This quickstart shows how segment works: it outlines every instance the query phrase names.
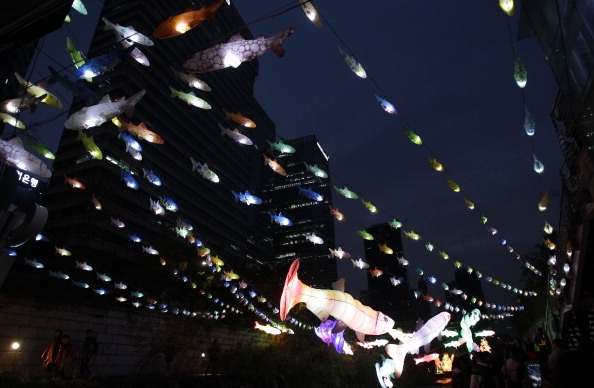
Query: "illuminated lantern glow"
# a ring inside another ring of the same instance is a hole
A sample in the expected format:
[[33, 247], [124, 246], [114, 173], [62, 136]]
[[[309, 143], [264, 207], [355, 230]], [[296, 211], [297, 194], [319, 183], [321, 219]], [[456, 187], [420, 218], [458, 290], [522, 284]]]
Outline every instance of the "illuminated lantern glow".
[[505, 14], [509, 16], [513, 16], [514, 14], [515, 9], [514, 4], [514, 0], [499, 0], [499, 5]]
[[530, 112], [529, 111], [527, 106], [525, 106], [525, 112], [524, 127], [525, 131], [528, 136], [533, 136], [535, 132], [535, 128], [536, 124], [534, 119]]
[[527, 71], [524, 64], [521, 59], [518, 52], [516, 50], [515, 53], [514, 77], [514, 80], [515, 78], [517, 84], [520, 88], [524, 88], [526, 86], [527, 82]]
[[362, 200], [362, 202], [366, 209], [370, 211], [372, 213], [377, 213], [378, 211], [377, 207], [372, 204], [372, 203], [368, 201]]
[[566, 243], [566, 253], [569, 258], [573, 257], [572, 256], [573, 250], [573, 244], [569, 239]]
[[448, 178], [447, 181], [448, 184], [451, 189], [455, 192], [460, 192], [461, 189], [460, 188], [458, 184], [451, 179]]
[[251, 139], [245, 135], [240, 132], [239, 129], [235, 128], [232, 130], [219, 124], [219, 128], [221, 129], [221, 134], [222, 136], [226, 135], [232, 139], [236, 142], [240, 144], [247, 145], [252, 145], [253, 143]]
[[553, 230], [552, 224], [551, 226], [545, 219], [543, 230], [548, 234], [552, 234]]
[[329, 315], [338, 320], [342, 320], [344, 324], [356, 332], [359, 340], [364, 343], [364, 335], [380, 335], [388, 332], [393, 329], [394, 321], [389, 317], [380, 312], [376, 311], [356, 300], [350, 294], [337, 290], [327, 290], [317, 289], [307, 286], [298, 279], [297, 272], [299, 265], [299, 260], [295, 260], [288, 271], [281, 296], [279, 316], [283, 321], [287, 319], [287, 314], [297, 303], [305, 303], [306, 307], [322, 321], [326, 320]]
[[412, 230], [410, 231], [404, 231], [405, 236], [413, 240], [418, 240], [422, 239], [420, 235], [416, 233]]
[[402, 227], [402, 223], [398, 221], [395, 219], [394, 219], [389, 222], [389, 226], [393, 229], [397, 229], [401, 227]]
[[358, 62], [356, 60], [352, 55], [350, 55], [343, 51], [341, 47], [338, 47], [339, 50], [342, 57], [345, 61], [351, 70], [358, 76], [365, 79], [367, 75], [361, 64]]
[[545, 211], [549, 203], [549, 198], [548, 191], [545, 191], [542, 195], [540, 200], [538, 204], [538, 207], [539, 211]]
[[380, 251], [381, 252], [386, 254], [390, 254], [390, 255], [394, 253], [393, 249], [391, 248], [386, 244], [379, 244], [378, 242], [378, 247]]
[[338, 208], [332, 208], [329, 204], [330, 213], [339, 221], [346, 222], [346, 217], [340, 212]]
[[361, 269], [364, 269], [369, 268], [369, 264], [365, 262], [360, 258], [356, 260], [351, 259], [352, 264], [353, 262], [353, 267]]
[[161, 23], [153, 32], [153, 37], [157, 39], [165, 39], [180, 35], [195, 27], [204, 21], [213, 22], [215, 12], [218, 10], [225, 0], [219, 0], [210, 5], [202, 7], [197, 10], [193, 10], [190, 8], [184, 12], [173, 16], [171, 16]]
[[171, 91], [171, 97], [176, 97], [180, 99], [188, 104], [198, 108], [206, 110], [210, 110], [212, 107], [208, 102], [201, 98], [197, 97], [193, 90], [189, 93], [186, 93], [169, 86], [169, 88]]
[[541, 162], [537, 159], [536, 155], [533, 154], [534, 163], [533, 166], [534, 170], [537, 174], [541, 174], [544, 170], [544, 166], [542, 162]]
[[290, 154], [295, 152], [295, 148], [281, 141], [280, 140], [276, 142], [272, 142], [268, 139], [267, 142], [271, 148], [279, 152], [286, 154]]
[[397, 111], [394, 105], [385, 99], [380, 97], [377, 95], [375, 95], [376, 100], [380, 103], [381, 106], [387, 113], [392, 114], [397, 114]]
[[546, 247], [551, 250], [555, 250], [556, 246], [556, 244], [552, 242], [552, 241], [547, 238], [546, 238], [543, 240]]
[[192, 171], [196, 171], [204, 178], [214, 183], [218, 183], [220, 180], [217, 174], [209, 168], [207, 163], [201, 164], [202, 163], [196, 161], [193, 157], [189, 157], [192, 164]]
[[307, 17], [316, 27], [321, 28], [322, 26], [322, 22], [318, 12], [310, 0], [299, 0], [300, 3], [304, 12]]
[[52, 173], [45, 163], [40, 159], [26, 150], [23, 142], [20, 137], [15, 137], [7, 141], [0, 139], [0, 156], [4, 159], [5, 163], [24, 171], [46, 178], [51, 177]]
[[475, 208], [475, 204], [471, 201], [469, 199], [465, 198], [464, 200], [466, 205], [468, 209], [473, 210]]
[[405, 132], [409, 140], [415, 144], [420, 145], [422, 144], [422, 140], [419, 135], [415, 133], [412, 129], [408, 128], [405, 128]]
[[223, 107], [223, 112], [224, 112], [227, 119], [233, 121], [238, 124], [248, 128], [256, 128], [256, 123], [250, 119], [244, 116], [241, 112], [235, 113], [229, 111], [224, 108]]
[[64, 175], [64, 177], [65, 183], [77, 189], [86, 189], [86, 186], [75, 177], [70, 177], [66, 175]]
[[335, 257], [339, 259], [346, 258], [350, 258], [351, 254], [347, 252], [341, 249], [343, 248], [340, 247], [336, 249], [329, 248], [330, 254], [331, 257]]
[[358, 199], [358, 195], [345, 186], [344, 188], [339, 188], [335, 186], [334, 187], [338, 194], [339, 194], [346, 198], [351, 199]]
[[434, 158], [429, 157], [429, 161], [432, 167], [437, 171], [442, 172], [444, 169], [442, 164]]
[[323, 170], [316, 165], [309, 165], [308, 163], [304, 163], [307, 169], [317, 177], [324, 178], [328, 178], [328, 173]]
[[[14, 74], [18, 82], [20, 90], [24, 90], [36, 98], [42, 98], [41, 102], [49, 105], [55, 108], [60, 109], [63, 107], [63, 103], [55, 95], [51, 93], [41, 86], [32, 84], [31, 82], [27, 82], [19, 73], [15, 72]], [[10, 124], [12, 125], [16, 127], [16, 125]]]
[[233, 35], [227, 43], [219, 44], [205, 50], [197, 52], [189, 59], [183, 63], [183, 70], [189, 73], [201, 73], [214, 71], [230, 67], [237, 68], [241, 63], [252, 60], [270, 50], [278, 56], [283, 57], [285, 53], [283, 42], [294, 33], [294, 29], [290, 27], [271, 37], [267, 38], [262, 35], [252, 40], [246, 40], [239, 34]]

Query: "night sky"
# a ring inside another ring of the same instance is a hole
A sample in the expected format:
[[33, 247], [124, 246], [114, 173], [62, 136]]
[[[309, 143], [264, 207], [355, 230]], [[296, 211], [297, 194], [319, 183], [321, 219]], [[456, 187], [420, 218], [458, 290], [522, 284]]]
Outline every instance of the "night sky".
[[[549, 115], [558, 87], [535, 37], [518, 41], [519, 9], [512, 18], [504, 14], [496, 2], [392, 1], [314, 1], [324, 24], [318, 28], [307, 19], [297, 0], [279, 4], [265, 0], [233, 1], [255, 37], [263, 33], [267, 37], [293, 26], [296, 32], [285, 42], [286, 55], [281, 58], [269, 52], [260, 57], [254, 95], [277, 126], [277, 136], [287, 140], [315, 133], [329, 159], [332, 185], [349, 188], [361, 197], [351, 201], [334, 192], [333, 203], [347, 218], [347, 223], [336, 222], [336, 244], [356, 258], [363, 257], [363, 242], [355, 230], [395, 219], [403, 223], [403, 231], [413, 230], [423, 238], [416, 242], [403, 236], [404, 256], [410, 262], [409, 273], [412, 287], [416, 288], [416, 267], [438, 279], [428, 292], [442, 299], [441, 283], [453, 280], [454, 260], [518, 288], [522, 266], [498, 239], [503, 236], [516, 252], [531, 253], [542, 243], [544, 220], [557, 228], [560, 194], [559, 169], [563, 159]], [[35, 81], [47, 76], [47, 65], [66, 67], [71, 58], [49, 48], [56, 42], [63, 49], [66, 35], [76, 37], [77, 48], [86, 52], [99, 10], [97, 2], [87, 2], [88, 16], [71, 11], [72, 22], [48, 36], [30, 78]], [[347, 278], [346, 291], [356, 296], [365, 286], [366, 271], [354, 268], [349, 259], [339, 260], [339, 276]], [[66, 112], [36, 132], [56, 151]], [[483, 282], [487, 301], [499, 304], [514, 304], [514, 294]], [[514, 79], [514, 48], [518, 52], [529, 73], [527, 87], [520, 89]], [[354, 75], [341, 56], [338, 47], [355, 56], [367, 73], [366, 80]], [[530, 138], [524, 130], [525, 104], [536, 121], [536, 134]], [[393, 115], [384, 112], [374, 95], [385, 98], [395, 106], [399, 114]], [[424, 140], [421, 146], [412, 143], [405, 134], [404, 127], [412, 129]], [[544, 213], [537, 206], [544, 190], [550, 193], [550, 205]], [[534, 154], [546, 166], [541, 175], [533, 171]], [[436, 172], [429, 163], [429, 157], [437, 158], [446, 172]], [[361, 202], [363, 198], [378, 207], [378, 214], [371, 214]], [[448, 187], [447, 177], [462, 187], [458, 194]], [[57, 84], [51, 87], [68, 101], [70, 96]], [[27, 112], [23, 118], [26, 123], [41, 119]], [[465, 197], [475, 203], [474, 211], [465, 207]], [[56, 116], [57, 110], [42, 109], [43, 115]], [[487, 225], [499, 230], [495, 237], [487, 231]], [[432, 253], [424, 248], [428, 241], [436, 248]], [[489, 217], [486, 226], [479, 221], [481, 214]], [[450, 260], [441, 259], [439, 250], [447, 252]], [[153, 31], [139, 31], [149, 36]]]

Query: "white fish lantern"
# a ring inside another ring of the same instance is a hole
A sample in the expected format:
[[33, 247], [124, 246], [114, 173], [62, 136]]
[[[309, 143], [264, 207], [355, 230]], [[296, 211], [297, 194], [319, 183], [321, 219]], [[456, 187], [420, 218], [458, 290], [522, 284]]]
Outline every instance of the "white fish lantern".
[[535, 132], [535, 125], [536, 125], [535, 121], [533, 117], [526, 106], [525, 107], [525, 111], [524, 128], [528, 136], [533, 136]]
[[525, 87], [527, 83], [527, 71], [524, 64], [521, 59], [517, 51], [516, 50], [515, 54], [514, 77], [518, 86], [521, 88]]
[[533, 166], [534, 170], [537, 174], [541, 174], [544, 170], [544, 166], [542, 162], [541, 162], [537, 159], [536, 155], [533, 154], [534, 164]]

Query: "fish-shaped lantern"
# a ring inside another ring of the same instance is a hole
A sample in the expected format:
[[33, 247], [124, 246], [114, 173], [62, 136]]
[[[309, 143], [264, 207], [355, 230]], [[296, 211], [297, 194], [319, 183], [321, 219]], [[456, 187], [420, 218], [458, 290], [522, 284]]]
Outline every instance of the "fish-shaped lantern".
[[123, 228], [125, 227], [125, 223], [118, 218], [110, 217], [110, 221], [111, 225], [112, 225], [117, 228]]
[[131, 172], [129, 172], [123, 169], [120, 169], [120, 176], [121, 178], [125, 183], [127, 187], [136, 190], [140, 187], [138, 183], [134, 178]]
[[415, 132], [412, 129], [408, 128], [405, 127], [405, 133], [409, 140], [415, 144], [420, 145], [422, 145], [422, 140], [420, 136]]
[[87, 288], [91, 287], [86, 283], [81, 281], [74, 281], [73, 279], [72, 283], [74, 286], [82, 288]]
[[514, 53], [515, 58], [514, 71], [514, 78], [517, 84], [520, 88], [524, 88], [527, 83], [527, 71], [523, 62], [520, 57], [516, 49]]
[[198, 108], [208, 110], [212, 108], [212, 107], [208, 102], [201, 98], [197, 97], [194, 91], [187, 93], [181, 91], [169, 86], [169, 88], [172, 92], [171, 97], [176, 97], [180, 99], [188, 104]]
[[18, 82], [20, 89], [24, 90], [28, 93], [37, 98], [44, 96], [41, 102], [53, 107], [59, 109], [63, 108], [63, 104], [60, 99], [40, 85], [35, 85], [30, 82], [26, 81], [19, 73], [15, 72], [14, 74]]
[[116, 101], [112, 101], [109, 95], [105, 95], [97, 104], [82, 108], [69, 116], [65, 122], [64, 127], [71, 130], [85, 129], [103, 124], [105, 121], [110, 120], [124, 112], [129, 115], [132, 115], [135, 104], [145, 95], [146, 90], [141, 90], [128, 99], [124, 97]]
[[381, 277], [379, 276], [383, 275], [383, 270], [380, 269], [376, 267], [372, 270], [369, 270], [372, 277]]
[[77, 189], [86, 189], [86, 186], [75, 177], [72, 177], [65, 175], [64, 176], [65, 183]]
[[434, 361], [439, 358], [440, 355], [437, 353], [430, 353], [432, 354], [427, 354], [421, 357], [414, 358], [415, 364], [416, 365], [418, 365], [420, 363], [429, 362]]
[[514, 14], [515, 9], [514, 4], [514, 0], [499, 0], [499, 5], [505, 14], [509, 16], [513, 16]]
[[308, 170], [317, 177], [322, 178], [328, 178], [328, 176], [327, 172], [320, 168], [315, 164], [313, 165], [309, 165], [308, 163], [304, 162], [304, 164], [307, 169]]
[[351, 55], [347, 54], [340, 46], [338, 48], [341, 55], [351, 70], [358, 76], [362, 78], [366, 78], [368, 76], [367, 75], [361, 64]]
[[93, 136], [89, 136], [84, 133], [82, 129], [78, 130], [77, 140], [81, 141], [86, 150], [90, 153], [93, 158], [94, 159], [100, 160], [104, 157], [101, 150], [94, 141]]
[[109, 276], [105, 273], [98, 273], [97, 275], [97, 279], [98, 279], [105, 282], [110, 282], [112, 280], [110, 276]]
[[293, 34], [294, 28], [290, 27], [269, 38], [267, 38], [261, 35], [252, 40], [246, 40], [239, 34], [233, 35], [227, 43], [218, 44], [205, 50], [197, 52], [189, 59], [183, 63], [184, 71], [191, 73], [199, 73], [215, 71], [229, 67], [237, 68], [241, 63], [252, 60], [270, 50], [278, 56], [282, 58], [285, 54], [283, 43], [287, 38]]
[[263, 153], [264, 160], [265, 164], [269, 166], [273, 171], [280, 175], [285, 176], [286, 176], [286, 170], [278, 163], [276, 159], [270, 158], [265, 154]]
[[545, 191], [542, 195], [540, 201], [539, 200], [538, 207], [539, 211], [545, 211], [549, 203], [549, 196], [548, 191]]
[[212, 171], [209, 167], [207, 163], [202, 164], [198, 162], [192, 157], [190, 157], [190, 158], [192, 165], [192, 171], [196, 171], [204, 178], [212, 182], [217, 183], [219, 182], [219, 178], [217, 174]]
[[142, 246], [142, 250], [144, 254], [145, 253], [152, 255], [158, 255], [159, 253], [158, 251], [151, 246]]
[[544, 170], [544, 166], [542, 162], [533, 154], [534, 164], [533, 162], [533, 167], [534, 171], [538, 174], [541, 174]]
[[165, 214], [165, 210], [159, 201], [155, 200], [154, 201], [151, 197], [150, 201], [150, 205], [149, 209], [153, 211], [154, 214], [159, 215], [163, 215]]
[[142, 152], [142, 147], [138, 141], [134, 136], [127, 132], [123, 131], [122, 131], [118, 133], [118, 138], [124, 141], [126, 147], [126, 151], [128, 152], [132, 149], [138, 152]]
[[470, 200], [466, 198], [464, 200], [465, 202], [465, 204], [469, 210], [470, 208], [471, 210], [475, 208], [475, 204]]
[[250, 119], [246, 117], [240, 112], [234, 113], [229, 111], [224, 108], [223, 107], [223, 111], [225, 115], [228, 120], [231, 120], [238, 124], [248, 128], [256, 128], [256, 123]]
[[87, 15], [87, 10], [82, 0], [74, 0], [72, 3], [72, 9], [73, 9], [83, 15]]
[[86, 87], [83, 81], [79, 79], [71, 80], [68, 76], [59, 74], [52, 66], [48, 66], [51, 75], [48, 81], [51, 84], [58, 82], [61, 84], [64, 89], [70, 92], [75, 96], [80, 98], [88, 102], [95, 102], [99, 98], [97, 94], [91, 90]]
[[133, 45], [125, 49], [114, 51], [95, 57], [86, 60], [84, 64], [77, 68], [74, 75], [80, 79], [85, 78], [85, 79], [95, 77], [104, 73], [112, 69], [123, 61], [125, 57], [129, 56], [135, 48]]
[[143, 177], [148, 181], [154, 185], [156, 186], [160, 186], [163, 184], [162, 183], [161, 179], [157, 176], [155, 172], [146, 168], [143, 168]]
[[311, 0], [299, 0], [300, 3], [304, 12], [309, 20], [317, 27], [322, 27], [322, 23], [321, 19], [317, 10], [312, 3]]
[[304, 188], [301, 186], [297, 186], [298, 192], [298, 194], [304, 196], [313, 200], [317, 202], [321, 202], [324, 199], [322, 195], [316, 192], [309, 188]]
[[447, 182], [448, 184], [451, 189], [455, 192], [460, 192], [461, 188], [460, 187], [456, 182], [449, 178], [448, 177]]
[[4, 159], [5, 163], [18, 169], [43, 178], [50, 178], [52, 174], [46, 163], [25, 149], [25, 146], [20, 137], [15, 137], [7, 141], [0, 139], [0, 157]]
[[65, 280], [67, 280], [71, 277], [68, 274], [64, 273], [61, 271], [57, 271], [57, 272], [49, 270], [49, 276], [52, 277]]
[[429, 161], [432, 167], [437, 171], [442, 172], [444, 169], [443, 165], [436, 159], [434, 158], [429, 157]]
[[534, 119], [530, 112], [529, 111], [527, 106], [525, 106], [525, 112], [524, 127], [525, 131], [528, 136], [533, 136], [535, 132], [535, 128], [536, 124]]
[[165, 39], [174, 37], [185, 33], [198, 25], [204, 21], [213, 22], [215, 12], [218, 10], [225, 0], [218, 0], [208, 6], [204, 6], [196, 10], [189, 8], [182, 13], [171, 16], [161, 23], [153, 32], [153, 37], [157, 39]]
[[271, 222], [275, 222], [280, 225], [283, 226], [292, 226], [293, 224], [291, 220], [284, 216], [282, 212], [277, 213], [279, 214], [275, 214], [272, 212], [268, 212], [269, 215], [271, 219]]
[[358, 195], [345, 186], [344, 188], [339, 188], [335, 186], [334, 187], [337, 192], [337, 193], [346, 198], [351, 199], [358, 199]]
[[386, 244], [384, 244], [378, 243], [378, 247], [380, 251], [381, 252], [386, 254], [390, 254], [390, 255], [394, 253], [393, 249], [391, 248]]
[[392, 114], [397, 114], [397, 111], [394, 105], [385, 99], [377, 95], [375, 95], [376, 100], [380, 103], [381, 106], [387, 113]]
[[389, 226], [393, 229], [397, 229], [402, 227], [402, 223], [398, 221], [395, 219], [394, 219], [389, 222]]
[[324, 242], [324, 241], [321, 237], [317, 236], [314, 232], [308, 233], [310, 232], [305, 232], [304, 235], [307, 241], [309, 241], [314, 244], [317, 245], [323, 244]]
[[63, 256], [71, 256], [71, 252], [65, 248], [55, 247], [55, 253], [60, 255]]
[[76, 267], [84, 271], [93, 271], [93, 267], [86, 262], [86, 261], [83, 262], [75, 261]]
[[102, 205], [100, 201], [96, 195], [94, 194], [92, 194], [91, 198], [91, 202], [96, 210], [102, 210]]
[[179, 79], [184, 82], [189, 86], [196, 89], [204, 91], [212, 91], [211, 87], [207, 83], [191, 74], [184, 73], [176, 70], [175, 68], [171, 67], [172, 73]]
[[370, 211], [372, 213], [377, 213], [378, 211], [377, 207], [375, 206], [369, 201], [362, 200], [362, 202], [366, 209]]
[[267, 142], [271, 148], [279, 152], [286, 154], [290, 154], [295, 152], [295, 148], [287, 144], [282, 141], [272, 142], [268, 140], [267, 141]]
[[474, 347], [473, 336], [471, 329], [481, 318], [481, 312], [477, 309], [473, 309], [470, 313], [464, 314], [460, 321], [460, 337], [465, 340], [468, 352], [472, 352]]
[[[67, 36], [66, 41], [66, 52], [68, 52], [74, 65], [76, 69], [78, 69], [85, 64], [87, 59], [83, 53], [75, 48], [74, 44], [71, 38]], [[85, 78], [88, 82], [92, 82], [92, 77], [88, 77], [90, 78]]]
[[40, 269], [44, 268], [44, 264], [35, 259], [30, 259], [24, 258], [25, 264], [37, 269]]
[[[112, 23], [107, 18], [102, 18], [105, 24], [104, 30], [112, 30], [114, 33], [118, 42], [126, 49], [136, 44], [147, 46], [153, 46], [154, 44], [151, 39], [137, 31], [132, 26], [127, 26], [127, 27]], [[144, 53], [136, 46], [130, 53], [130, 56], [143, 66], [150, 66], [150, 62]]]
[[9, 114], [2, 112], [0, 112], [0, 119], [1, 121], [14, 127], [20, 129], [25, 129], [26, 125], [21, 121], [17, 119], [13, 116]]
[[258, 330], [260, 330], [268, 334], [274, 335], [278, 335], [282, 333], [283, 332], [279, 329], [270, 325], [271, 324], [263, 325], [259, 324], [256, 320], [254, 328]]
[[239, 201], [244, 203], [247, 205], [255, 204], [258, 205], [262, 203], [262, 199], [252, 194], [247, 190], [243, 193], [239, 193], [232, 190], [232, 192], [235, 197], [235, 202]]
[[364, 229], [362, 230], [358, 230], [356, 231], [357, 235], [366, 240], [372, 241], [373, 239], [374, 241], [374, 237]]
[[412, 335], [412, 337], [400, 345], [392, 344], [387, 344], [385, 348], [386, 353], [394, 360], [394, 374], [398, 379], [402, 374], [404, 360], [406, 355], [410, 352], [418, 354], [419, 348], [423, 346], [425, 349], [425, 353], [429, 353], [429, 346], [431, 341], [437, 337], [441, 337], [441, 332], [449, 322], [451, 318], [450, 312], [441, 312], [430, 319], [419, 329]]
[[330, 254], [331, 257], [335, 257], [339, 259], [346, 258], [350, 258], [351, 254], [345, 251], [340, 247], [336, 249], [329, 248]]
[[350, 294], [337, 290], [326, 290], [313, 288], [301, 282], [298, 277], [299, 260], [295, 260], [288, 271], [281, 296], [279, 316], [284, 321], [287, 317], [288, 312], [298, 303], [305, 303], [306, 307], [323, 322], [331, 316], [356, 332], [359, 341], [364, 342], [364, 335], [380, 335], [388, 332], [393, 329], [394, 321], [389, 317], [380, 312], [376, 311], [356, 300]]
[[176, 202], [171, 198], [167, 196], [161, 196], [160, 199], [161, 204], [165, 207], [166, 210], [173, 212], [178, 212], [179, 208]]
[[329, 209], [331, 214], [339, 221], [346, 222], [346, 218], [343, 213], [340, 212], [338, 208], [333, 208], [333, 207], [329, 205]]
[[247, 145], [252, 145], [253, 143], [251, 139], [245, 135], [240, 132], [239, 129], [235, 128], [234, 130], [230, 130], [230, 129], [219, 124], [219, 128], [221, 129], [221, 135], [226, 135], [228, 136], [236, 142], [240, 144]]
[[421, 238], [421, 236], [413, 231], [414, 230], [409, 230], [411, 231], [404, 231], [405, 236], [413, 240], [420, 240]]
[[351, 261], [353, 265], [353, 267], [361, 269], [364, 269], [369, 268], [369, 264], [365, 262], [360, 258], [356, 260], [351, 259]]
[[136, 125], [131, 122], [127, 122], [121, 116], [117, 116], [111, 120], [119, 127], [124, 129], [137, 138], [155, 144], [164, 144], [164, 140], [156, 133], [148, 129], [145, 123], [141, 122], [140, 124]]

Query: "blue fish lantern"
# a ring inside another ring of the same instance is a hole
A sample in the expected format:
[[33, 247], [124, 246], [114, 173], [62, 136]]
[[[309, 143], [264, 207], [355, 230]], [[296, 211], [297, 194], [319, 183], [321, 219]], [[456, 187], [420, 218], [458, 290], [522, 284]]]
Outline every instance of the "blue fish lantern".
[[133, 178], [132, 173], [125, 171], [127, 170], [121, 169], [121, 178], [125, 183], [127, 187], [136, 190], [140, 187], [137, 181]]
[[306, 197], [311, 199], [317, 202], [319, 202], [323, 201], [323, 196], [307, 187], [307, 189], [300, 186], [297, 186], [299, 194]]

